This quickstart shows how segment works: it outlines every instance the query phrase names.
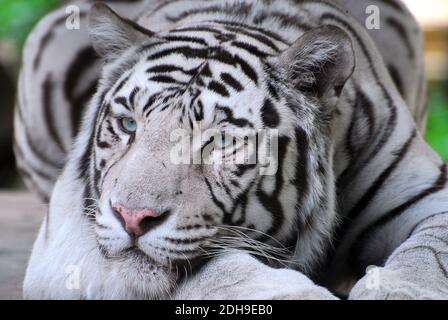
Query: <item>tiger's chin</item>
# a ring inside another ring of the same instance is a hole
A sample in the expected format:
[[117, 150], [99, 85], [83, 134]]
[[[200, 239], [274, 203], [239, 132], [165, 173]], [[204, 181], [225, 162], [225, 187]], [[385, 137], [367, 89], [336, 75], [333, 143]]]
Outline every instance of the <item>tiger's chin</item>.
[[182, 273], [178, 271], [176, 266], [165, 266], [158, 263], [140, 250], [135, 248], [125, 250], [122, 254], [107, 259], [111, 263], [110, 274], [112, 280], [115, 276], [122, 281], [115, 281], [117, 286], [114, 290], [120, 298], [129, 299], [170, 299], [173, 295], [178, 283], [182, 277]]

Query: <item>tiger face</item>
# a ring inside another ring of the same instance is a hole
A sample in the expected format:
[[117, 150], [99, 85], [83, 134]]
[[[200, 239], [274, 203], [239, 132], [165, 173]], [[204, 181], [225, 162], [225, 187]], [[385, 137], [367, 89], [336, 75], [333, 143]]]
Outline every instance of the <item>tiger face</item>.
[[[267, 256], [277, 254], [293, 254], [299, 238], [305, 236], [306, 230], [299, 227], [306, 223], [318, 223], [324, 234], [333, 221], [331, 202], [323, 203], [323, 195], [330, 198], [333, 190], [327, 180], [331, 170], [331, 141], [328, 137], [331, 119], [342, 87], [353, 71], [353, 53], [348, 36], [338, 28], [326, 27], [308, 32], [291, 44], [272, 34], [253, 28], [249, 30], [242, 25], [210, 22], [154, 33], [119, 17], [104, 5], [95, 5], [91, 13], [90, 30], [93, 46], [106, 62], [99, 88], [91, 108], [96, 108], [88, 165], [89, 198], [95, 199], [94, 226], [98, 245], [105, 258], [120, 267], [120, 273], [134, 288], [147, 289], [155, 296], [166, 294], [198, 263], [227, 249], [242, 248]], [[180, 140], [189, 142], [187, 159], [200, 161], [177, 161]], [[316, 206], [328, 213], [315, 222], [311, 215]], [[243, 151], [255, 156], [255, 161], [248, 164], [246, 156], [237, 158]], [[268, 161], [261, 161], [260, 151], [269, 153]], [[176, 139], [177, 132], [186, 133], [186, 138]]]

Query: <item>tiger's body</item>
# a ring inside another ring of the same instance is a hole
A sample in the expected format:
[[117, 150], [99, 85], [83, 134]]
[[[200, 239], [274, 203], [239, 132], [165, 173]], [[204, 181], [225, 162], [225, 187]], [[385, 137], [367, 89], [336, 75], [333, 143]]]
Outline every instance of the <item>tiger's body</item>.
[[[113, 7], [125, 16], [138, 18], [139, 27], [98, 8], [90, 25], [94, 47], [108, 64], [104, 69], [91, 46], [84, 22], [80, 30], [67, 31], [60, 27], [65, 17], [63, 9], [50, 15], [39, 24], [26, 43], [16, 116], [16, 154], [26, 182], [44, 198], [49, 197], [57, 176], [49, 212], [36, 241], [25, 281], [25, 296], [33, 298], [110, 298], [211, 297], [251, 297], [256, 297], [262, 286], [266, 297], [299, 297], [330, 298], [327, 290], [312, 284], [299, 270], [335, 292], [355, 298], [422, 297], [447, 297], [446, 267], [448, 194], [446, 163], [428, 147], [421, 136], [425, 117], [421, 34], [412, 17], [399, 2], [370, 1], [381, 7], [382, 29], [367, 32], [363, 26], [365, 2], [348, 0], [258, 1], [135, 1]], [[277, 129], [279, 133], [278, 172], [272, 177], [261, 177], [255, 173], [259, 166], [230, 166], [218, 173], [203, 166], [200, 173], [169, 163], [168, 132], [180, 127], [192, 130], [197, 125], [218, 126], [216, 119], [228, 126]], [[272, 268], [239, 253], [214, 258], [194, 276], [187, 279], [180, 268], [186, 261], [199, 259], [212, 242], [221, 241], [219, 248], [225, 254], [236, 243], [226, 244], [218, 228], [235, 227], [239, 236], [253, 240], [244, 249], [275, 248], [278, 241], [282, 247], [293, 248], [287, 259], [291, 270]], [[163, 224], [131, 245], [115, 216], [114, 199], [135, 209], [148, 206], [172, 213]], [[135, 112], [140, 128], [135, 136], [119, 134], [110, 115], [119, 112]], [[380, 266], [385, 283], [371, 291], [366, 288], [365, 268], [370, 265]], [[80, 290], [67, 289], [65, 281], [68, 266], [76, 266], [81, 271]], [[66, 56], [59, 55], [61, 43], [70, 46]], [[229, 291], [227, 284], [237, 281], [242, 284]], [[128, 251], [136, 245], [146, 256]], [[76, 123], [86, 105], [81, 128]], [[298, 286], [289, 285], [296, 277]]]

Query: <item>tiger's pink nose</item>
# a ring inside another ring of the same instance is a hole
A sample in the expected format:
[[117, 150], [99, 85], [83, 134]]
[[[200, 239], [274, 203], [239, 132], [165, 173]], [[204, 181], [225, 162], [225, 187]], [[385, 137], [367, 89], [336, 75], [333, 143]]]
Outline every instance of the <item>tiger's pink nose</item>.
[[133, 237], [139, 237], [143, 235], [155, 227], [163, 223], [166, 219], [168, 215], [169, 211], [162, 212], [158, 212], [152, 209], [146, 208], [128, 208], [121, 204], [117, 204], [112, 207], [115, 214], [118, 219], [122, 224], [126, 232]]

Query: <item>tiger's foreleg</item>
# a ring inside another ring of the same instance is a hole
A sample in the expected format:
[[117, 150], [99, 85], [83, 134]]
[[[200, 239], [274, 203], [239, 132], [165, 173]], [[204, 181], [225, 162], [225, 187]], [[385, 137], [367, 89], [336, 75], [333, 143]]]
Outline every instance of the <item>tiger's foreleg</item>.
[[235, 251], [216, 257], [204, 266], [192, 277], [187, 278], [177, 291], [174, 299], [211, 299], [222, 300], [233, 299], [240, 300], [251, 299], [274, 300], [282, 299], [295, 300], [332, 300], [337, 298], [330, 293], [327, 289], [316, 285], [302, 273], [289, 269], [275, 269], [268, 266], [246, 253]]
[[433, 216], [422, 221], [414, 230], [411, 235], [403, 244], [399, 246], [387, 260], [384, 267], [373, 268], [355, 285], [350, 294], [350, 299], [446, 299], [448, 295], [448, 211]]

